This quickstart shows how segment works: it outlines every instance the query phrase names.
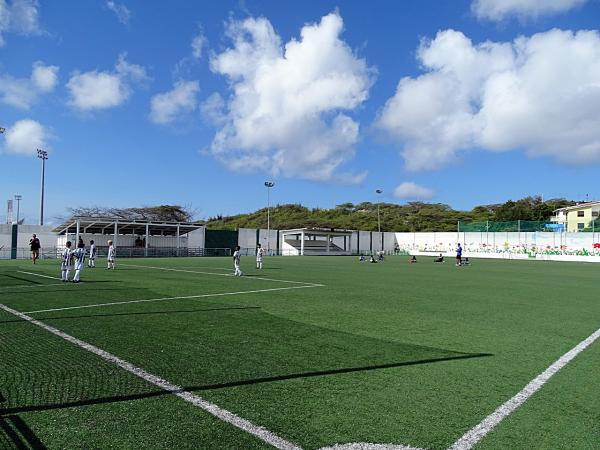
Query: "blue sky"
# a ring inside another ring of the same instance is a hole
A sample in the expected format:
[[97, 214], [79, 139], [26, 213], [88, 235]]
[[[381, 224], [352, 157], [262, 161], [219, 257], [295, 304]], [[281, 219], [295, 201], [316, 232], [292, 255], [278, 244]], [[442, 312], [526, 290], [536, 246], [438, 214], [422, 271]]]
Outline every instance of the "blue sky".
[[0, 126], [8, 128], [0, 140], [0, 191], [3, 203], [17, 193], [23, 195], [21, 215], [34, 224], [38, 218], [40, 161], [35, 158], [35, 147], [48, 148], [46, 222], [66, 214], [67, 207], [184, 204], [197, 209], [199, 218], [257, 210], [266, 204], [265, 180], [273, 179], [272, 203], [301, 203], [311, 207], [329, 207], [346, 202], [376, 201], [375, 188], [385, 190], [381, 200], [400, 203], [414, 199], [446, 203], [460, 209], [532, 195], [599, 198], [597, 175], [600, 164], [600, 1], [596, 0], [422, 0], [361, 2], [357, 1], [223, 1], [217, 2], [106, 0], [75, 2], [0, 0]]

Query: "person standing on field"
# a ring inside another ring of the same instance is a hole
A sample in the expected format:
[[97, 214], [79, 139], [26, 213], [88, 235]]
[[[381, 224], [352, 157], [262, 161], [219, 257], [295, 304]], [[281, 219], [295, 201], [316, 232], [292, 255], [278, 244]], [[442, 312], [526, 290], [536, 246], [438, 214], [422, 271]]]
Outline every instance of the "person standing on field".
[[460, 243], [458, 243], [456, 251], [456, 266], [460, 266], [462, 263], [462, 252], [463, 250]]
[[240, 246], [236, 246], [235, 251], [233, 255], [234, 268], [235, 268], [234, 276], [243, 276], [243, 272], [242, 272], [240, 267], [241, 257]]
[[256, 258], [256, 267], [257, 269], [261, 269], [263, 268], [263, 264], [264, 250], [260, 244], [257, 245]]
[[36, 264], [36, 260], [39, 259], [39, 253], [41, 246], [40, 240], [36, 237], [36, 234], [33, 234], [33, 235], [29, 242], [32, 256], [33, 263]]

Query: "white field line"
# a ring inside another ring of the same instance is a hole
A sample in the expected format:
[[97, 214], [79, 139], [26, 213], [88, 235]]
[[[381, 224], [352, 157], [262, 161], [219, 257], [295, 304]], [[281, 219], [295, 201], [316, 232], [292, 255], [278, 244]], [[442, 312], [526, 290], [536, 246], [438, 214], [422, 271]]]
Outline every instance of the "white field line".
[[30, 317], [25, 314], [0, 304], [1, 309], [19, 318], [37, 326], [81, 348], [98, 356], [104, 360], [123, 369], [156, 386], [179, 397], [184, 400], [222, 420], [252, 435], [276, 448], [284, 450], [302, 450], [297, 445], [287, 441], [266, 429], [238, 416], [233, 413], [218, 406], [168, 381], [146, 371], [108, 352], [63, 332], [58, 329]]
[[304, 286], [294, 286], [275, 288], [264, 289], [243, 291], [239, 291], [222, 293], [204, 294], [185, 296], [170, 297], [147, 299], [105, 303], [84, 305], [40, 310], [23, 312], [26, 314], [33, 314], [38, 313], [60, 311], [77, 309], [92, 308], [117, 305], [137, 303], [142, 303], [163, 301], [187, 299], [194, 299], [212, 297], [228, 296], [248, 294], [257, 293], [277, 291], [318, 287], [319, 286], [308, 285]]
[[30, 272], [24, 271], [16, 271], [19, 273], [27, 274], [45, 278], [52, 279], [60, 280], [60, 278], [41, 274], [37, 273]]
[[[180, 269], [151, 266], [142, 265], [128, 264], [121, 263], [120, 265], [124, 266], [142, 268], [159, 270], [180, 272], [189, 273], [205, 274], [217, 276], [223, 276], [230, 277], [234, 274], [223, 274], [219, 273]], [[271, 281], [276, 282], [309, 285], [322, 287], [325, 285], [316, 283], [309, 282], [295, 281], [276, 279], [260, 277], [256, 277], [252, 276], [247, 279], [256, 280]]]
[[0, 286], [0, 289], [25, 288], [38, 288], [50, 286], [63, 286], [67, 283], [61, 282], [63, 283], [51, 283], [47, 284], [27, 285], [6, 286]]
[[522, 405], [536, 392], [543, 387], [546, 382], [580, 353], [596, 341], [600, 336], [600, 329], [599, 329], [562, 356], [544, 371], [530, 382], [519, 392], [489, 415], [480, 423], [474, 427], [465, 434], [448, 449], [451, 450], [466, 450], [470, 449], [475, 445], [492, 430], [497, 425], [504, 419]]

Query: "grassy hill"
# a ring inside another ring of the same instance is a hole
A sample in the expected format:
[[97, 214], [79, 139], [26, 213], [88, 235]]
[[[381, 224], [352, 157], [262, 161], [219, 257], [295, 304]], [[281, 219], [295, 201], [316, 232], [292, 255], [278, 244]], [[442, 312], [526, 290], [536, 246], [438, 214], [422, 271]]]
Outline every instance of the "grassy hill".
[[[382, 231], [455, 231], [458, 221], [479, 221], [548, 220], [555, 209], [576, 203], [565, 199], [556, 199], [544, 201], [539, 197], [527, 197], [517, 201], [511, 201], [501, 204], [478, 206], [469, 211], [454, 210], [450, 206], [439, 203], [410, 202], [406, 204], [379, 203], [381, 226]], [[358, 204], [344, 203], [331, 209], [309, 208], [296, 204], [277, 205], [271, 208], [271, 229], [289, 229], [301, 227], [318, 227], [367, 230], [374, 231], [378, 230], [377, 204], [368, 202]], [[206, 226], [211, 229], [267, 228], [267, 210], [264, 208], [254, 212], [225, 217], [219, 216], [206, 220]]]

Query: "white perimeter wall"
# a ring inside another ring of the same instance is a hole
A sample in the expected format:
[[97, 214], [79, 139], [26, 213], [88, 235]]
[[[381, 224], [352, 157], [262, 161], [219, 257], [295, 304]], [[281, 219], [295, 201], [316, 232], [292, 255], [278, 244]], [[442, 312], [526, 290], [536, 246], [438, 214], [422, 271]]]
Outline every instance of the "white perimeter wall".
[[566, 252], [572, 252], [584, 250], [593, 252], [593, 244], [600, 241], [600, 233], [565, 233], [543, 232], [492, 232], [488, 233], [482, 232], [459, 232], [443, 233], [432, 232], [428, 233], [395, 233], [396, 240], [402, 249], [424, 251], [452, 252], [459, 241], [467, 251], [513, 251], [511, 252], [530, 250], [534, 248], [542, 250], [562, 250]]

